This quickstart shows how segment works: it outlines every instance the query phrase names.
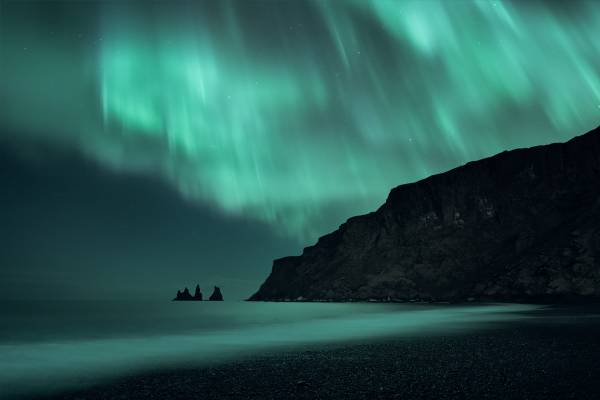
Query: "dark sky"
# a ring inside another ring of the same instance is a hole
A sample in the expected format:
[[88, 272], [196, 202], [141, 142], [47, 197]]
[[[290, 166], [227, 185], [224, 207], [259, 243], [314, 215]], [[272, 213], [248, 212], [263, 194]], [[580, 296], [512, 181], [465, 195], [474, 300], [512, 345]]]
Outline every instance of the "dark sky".
[[125, 297], [170, 296], [181, 285], [222, 285], [226, 296], [241, 298], [251, 294], [268, 273], [273, 258], [297, 253], [352, 215], [368, 212], [382, 204], [391, 188], [508, 149], [565, 140], [598, 126], [600, 119], [600, 1], [586, 1], [306, 0], [152, 1], [0, 1], [0, 239], [0, 298], [14, 298], [35, 293], [35, 297]]
[[239, 218], [226, 217], [213, 209], [183, 200], [178, 193], [161, 180], [149, 176], [113, 173], [73, 153], [66, 154], [44, 149], [44, 160], [16, 157], [12, 148], [0, 147], [0, 220], [2, 224], [0, 231], [0, 284], [1, 298], [18, 298], [29, 296], [37, 299], [60, 298], [143, 298], [172, 296], [179, 286], [200, 283], [208, 295], [213, 285], [220, 285], [230, 298], [243, 298], [259, 285], [270, 270], [271, 259], [299, 251], [298, 243], [275, 234], [264, 224]]

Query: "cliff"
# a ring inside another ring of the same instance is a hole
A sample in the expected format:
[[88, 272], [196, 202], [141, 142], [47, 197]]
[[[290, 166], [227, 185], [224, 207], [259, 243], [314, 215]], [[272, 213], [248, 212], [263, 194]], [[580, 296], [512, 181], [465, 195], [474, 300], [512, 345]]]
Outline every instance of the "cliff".
[[419, 181], [394, 188], [383, 205], [375, 212], [351, 218], [335, 231], [320, 238], [315, 245], [305, 248], [302, 255], [275, 260], [270, 276], [249, 300], [401, 300], [460, 301], [468, 299], [520, 301], [536, 300], [553, 301], [586, 298], [600, 298], [600, 127], [567, 142], [504, 152]]

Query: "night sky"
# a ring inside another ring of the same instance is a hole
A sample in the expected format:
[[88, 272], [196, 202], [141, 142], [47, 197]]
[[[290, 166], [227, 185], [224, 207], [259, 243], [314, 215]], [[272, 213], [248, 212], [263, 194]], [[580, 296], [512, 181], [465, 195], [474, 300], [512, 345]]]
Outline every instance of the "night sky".
[[600, 1], [409, 1], [395, 0], [143, 2], [0, 2], [0, 298], [122, 298], [171, 297], [179, 286], [201, 284], [206, 294], [211, 285], [220, 285], [227, 299], [248, 297], [269, 273], [272, 259], [299, 252], [351, 216], [373, 210], [383, 203], [390, 188], [508, 149], [565, 140], [598, 126], [600, 115]]

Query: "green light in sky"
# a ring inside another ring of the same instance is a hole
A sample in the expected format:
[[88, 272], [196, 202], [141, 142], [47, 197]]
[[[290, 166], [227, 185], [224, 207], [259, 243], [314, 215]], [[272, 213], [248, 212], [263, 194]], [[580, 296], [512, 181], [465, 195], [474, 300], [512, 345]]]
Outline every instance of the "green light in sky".
[[81, 27], [68, 27], [61, 37], [51, 37], [41, 28], [25, 33], [17, 18], [1, 27], [2, 84], [10, 104], [0, 115], [28, 137], [76, 148], [116, 170], [138, 170], [160, 174], [191, 200], [210, 204], [225, 212], [265, 221], [283, 233], [313, 239], [351, 215], [372, 210], [382, 203], [391, 187], [510, 148], [562, 140], [598, 125], [600, 114], [600, 2], [550, 3], [484, 1], [437, 1], [351, 0], [344, 2], [208, 2], [196, 7], [181, 3], [155, 5], [149, 12], [137, 4], [106, 3], [101, 19], [82, 13], [99, 27], [84, 32], [88, 41], [73, 42]]

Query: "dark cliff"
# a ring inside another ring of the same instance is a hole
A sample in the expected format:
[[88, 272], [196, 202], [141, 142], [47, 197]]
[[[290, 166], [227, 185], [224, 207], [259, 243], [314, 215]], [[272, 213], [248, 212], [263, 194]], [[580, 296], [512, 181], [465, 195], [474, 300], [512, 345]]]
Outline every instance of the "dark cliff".
[[271, 274], [251, 300], [438, 300], [461, 301], [469, 298], [491, 300], [563, 300], [585, 298], [600, 298], [600, 127], [567, 142], [505, 152], [414, 183], [398, 186], [391, 191], [384, 205], [372, 213], [351, 218], [337, 230], [320, 238], [314, 246], [305, 248], [302, 255], [275, 260]]

